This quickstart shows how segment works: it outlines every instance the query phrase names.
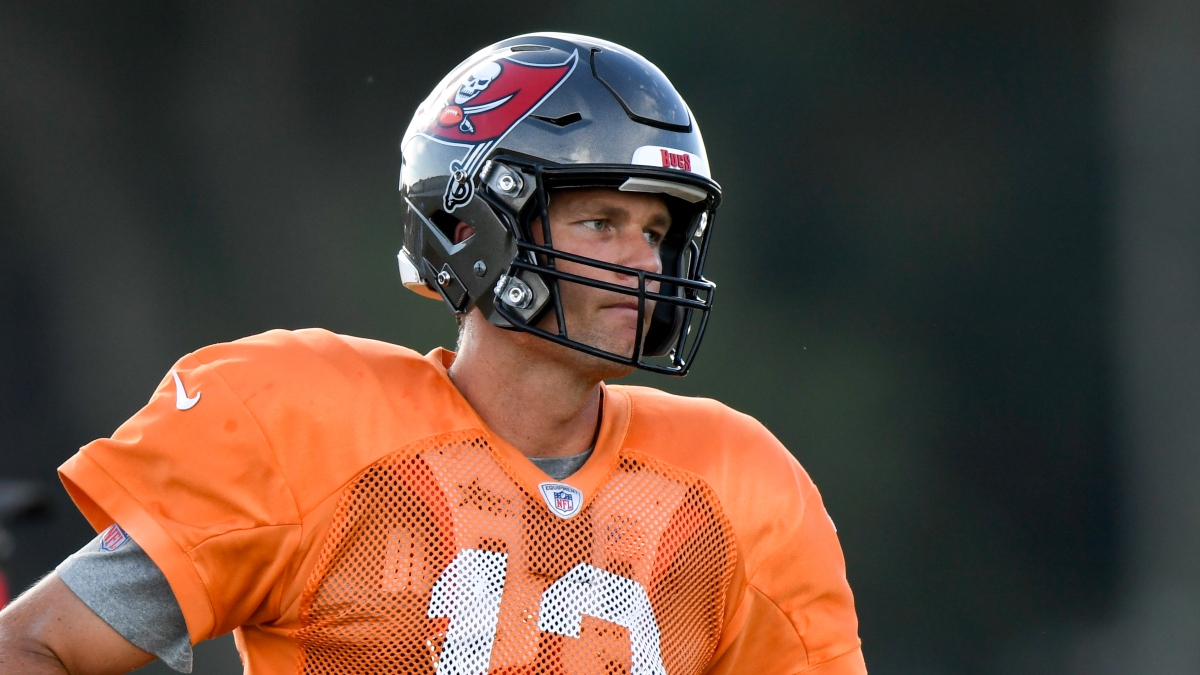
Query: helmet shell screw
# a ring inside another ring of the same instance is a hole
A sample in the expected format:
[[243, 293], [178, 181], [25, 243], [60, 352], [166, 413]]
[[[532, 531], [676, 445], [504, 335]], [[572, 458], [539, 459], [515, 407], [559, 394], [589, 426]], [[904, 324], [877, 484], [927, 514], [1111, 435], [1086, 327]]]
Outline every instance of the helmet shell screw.
[[487, 267], [483, 260], [477, 260], [473, 266], [473, 270], [477, 277], [481, 277], [485, 276], [487, 272]]

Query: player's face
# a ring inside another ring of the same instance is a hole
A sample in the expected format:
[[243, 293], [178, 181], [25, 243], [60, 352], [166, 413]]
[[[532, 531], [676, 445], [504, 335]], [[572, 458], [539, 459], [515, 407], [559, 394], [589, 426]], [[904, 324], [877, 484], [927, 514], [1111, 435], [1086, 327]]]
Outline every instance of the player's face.
[[[623, 192], [613, 189], [564, 189], [551, 192], [548, 210], [554, 249], [647, 272], [662, 272], [659, 245], [671, 224], [669, 212], [662, 198], [656, 195]], [[569, 337], [575, 340], [620, 355], [631, 356], [637, 335], [638, 297], [561, 281], [559, 285]], [[555, 264], [562, 271], [636, 289], [639, 281], [635, 275], [617, 273], [559, 259]], [[552, 310], [538, 325], [545, 330], [557, 333], [557, 322]], [[646, 300], [642, 335], [648, 328], [654, 306], [653, 301]], [[540, 244], [542, 237], [540, 220], [532, 224], [533, 235]], [[647, 282], [648, 291], [658, 291], [658, 282]]]

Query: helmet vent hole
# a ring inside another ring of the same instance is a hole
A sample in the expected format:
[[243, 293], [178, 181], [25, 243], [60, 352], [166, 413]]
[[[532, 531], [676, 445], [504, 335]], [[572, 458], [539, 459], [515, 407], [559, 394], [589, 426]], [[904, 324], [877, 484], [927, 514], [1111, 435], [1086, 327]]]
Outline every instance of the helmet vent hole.
[[531, 44], [527, 44], [523, 45], [518, 45], [510, 47], [510, 52], [544, 51], [550, 50], [550, 46]]
[[549, 117], [538, 115], [529, 115], [533, 118], [559, 127], [564, 127], [573, 124], [582, 120], [582, 115], [578, 112], [572, 112], [558, 117]]

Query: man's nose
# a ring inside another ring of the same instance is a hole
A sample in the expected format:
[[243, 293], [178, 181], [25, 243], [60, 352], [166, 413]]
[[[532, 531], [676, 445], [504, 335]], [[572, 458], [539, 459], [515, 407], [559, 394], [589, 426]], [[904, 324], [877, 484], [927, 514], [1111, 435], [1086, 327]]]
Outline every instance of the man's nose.
[[624, 258], [619, 264], [631, 268], [648, 272], [661, 273], [661, 259], [657, 248], [647, 240], [643, 232], [639, 230], [628, 234], [623, 248], [625, 253]]

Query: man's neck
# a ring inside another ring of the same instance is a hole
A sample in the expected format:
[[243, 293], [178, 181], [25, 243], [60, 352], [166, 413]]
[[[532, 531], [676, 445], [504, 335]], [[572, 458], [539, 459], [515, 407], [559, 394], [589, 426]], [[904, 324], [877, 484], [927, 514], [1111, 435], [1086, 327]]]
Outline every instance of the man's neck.
[[596, 435], [602, 396], [599, 376], [583, 372], [570, 361], [543, 357], [547, 347], [558, 347], [531, 335], [511, 332], [484, 323], [469, 328], [460, 344], [460, 350], [449, 370], [451, 380], [491, 430], [526, 455], [534, 457], [563, 457], [585, 452], [592, 444]]

